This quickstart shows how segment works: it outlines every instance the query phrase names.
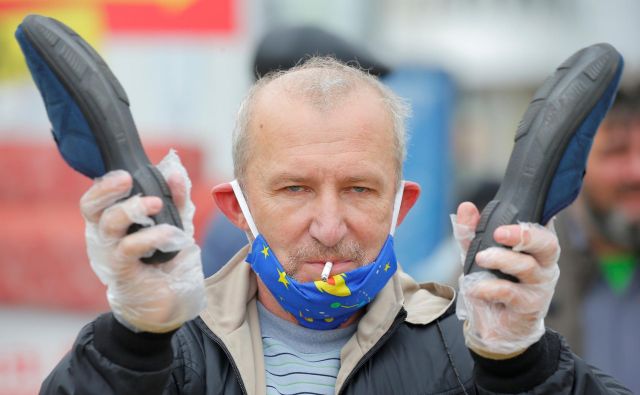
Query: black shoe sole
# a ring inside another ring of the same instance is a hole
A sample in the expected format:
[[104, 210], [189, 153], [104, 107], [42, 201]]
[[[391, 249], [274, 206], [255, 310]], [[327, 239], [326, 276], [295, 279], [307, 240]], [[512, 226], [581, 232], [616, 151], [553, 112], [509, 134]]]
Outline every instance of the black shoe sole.
[[[612, 102], [622, 70], [622, 56], [609, 44], [597, 44], [578, 51], [561, 65], [536, 92], [518, 127], [513, 148], [502, 183], [495, 197], [483, 210], [476, 231], [476, 235], [468, 250], [464, 266], [464, 274], [485, 270], [475, 264], [476, 253], [492, 246], [499, 246], [492, 237], [495, 229], [502, 225], [523, 222], [541, 223], [551, 219], [542, 217], [548, 199], [549, 189], [568, 146], [577, 131], [594, 110], [601, 100], [606, 99], [606, 107], [602, 116], [594, 121], [595, 128], [591, 132], [591, 138]], [[577, 165], [582, 165], [579, 185], [566, 185], [566, 188], [580, 188], [585, 165], [592, 139], [581, 147], [585, 162]], [[491, 269], [499, 277], [518, 282], [517, 278]], [[563, 203], [553, 214], [565, 207], [574, 200], [575, 195]]]
[[[120, 169], [128, 171], [133, 176], [133, 187], [131, 195], [157, 196], [163, 200], [163, 207], [161, 212], [152, 217], [156, 224], [166, 223], [183, 228], [179, 214], [172, 199], [170, 190], [163, 176], [150, 162], [142, 146], [129, 106], [129, 100], [123, 88], [102, 58], [89, 44], [70, 28], [55, 19], [37, 15], [28, 15], [20, 26], [32, 45], [41, 56], [77, 104], [87, 121], [101, 153], [106, 171]], [[150, 257], [140, 259], [146, 263], [161, 263], [172, 259], [178, 252], [163, 252], [158, 250]], [[135, 224], [129, 229], [129, 233], [136, 231], [142, 226]]]

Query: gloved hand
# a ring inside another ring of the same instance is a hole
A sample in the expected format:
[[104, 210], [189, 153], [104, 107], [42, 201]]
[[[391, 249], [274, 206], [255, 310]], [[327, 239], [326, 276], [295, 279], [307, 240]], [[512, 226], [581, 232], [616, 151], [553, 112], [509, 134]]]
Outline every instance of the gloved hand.
[[[126, 231], [132, 223], [154, 225], [150, 216], [159, 212], [162, 206], [162, 199], [152, 196], [146, 197], [134, 196], [124, 200], [132, 188], [132, 178], [126, 171], [120, 170], [110, 172], [97, 181], [81, 198], [81, 209], [86, 225], [87, 250], [91, 266], [99, 278], [107, 287], [107, 298], [116, 319], [131, 330], [161, 333], [172, 331], [197, 315], [205, 306], [204, 282], [199, 249], [193, 238], [193, 217], [195, 209], [190, 199], [191, 184], [186, 172], [175, 152], [171, 151], [157, 167], [166, 179], [172, 191], [174, 201], [180, 213], [184, 230], [165, 224], [149, 226], [127, 236]], [[167, 252], [181, 250], [171, 261], [159, 264], [146, 264], [140, 261], [141, 257], [150, 256], [157, 249]]]
[[[489, 269], [496, 269], [519, 278], [520, 284], [498, 278], [488, 271], [476, 272], [460, 277], [456, 312], [459, 319], [466, 320], [464, 330], [466, 343], [468, 347], [478, 354], [489, 358], [498, 359], [510, 358], [522, 352], [541, 338], [545, 331], [544, 322], [555, 288], [559, 275], [558, 261], [560, 250], [552, 219], [545, 228], [538, 224], [525, 223], [501, 226], [493, 233], [496, 242], [510, 248], [492, 247], [480, 252], [476, 256], [476, 263], [480, 266]], [[480, 215], [477, 209], [473, 204], [466, 202], [459, 206], [457, 216], [452, 215], [454, 235], [462, 251], [462, 264], [469, 245], [473, 239]]]

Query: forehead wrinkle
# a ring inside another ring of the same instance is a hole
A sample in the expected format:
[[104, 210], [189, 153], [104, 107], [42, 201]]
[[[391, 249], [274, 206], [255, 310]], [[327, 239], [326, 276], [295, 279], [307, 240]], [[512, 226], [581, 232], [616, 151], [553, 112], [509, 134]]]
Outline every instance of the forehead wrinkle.
[[330, 141], [316, 141], [302, 142], [295, 144], [288, 145], [282, 148], [285, 151], [293, 151], [293, 156], [326, 156], [341, 157], [347, 155], [353, 155], [367, 153], [374, 150], [375, 147], [367, 147], [361, 139], [337, 139]]
[[[283, 154], [298, 157], [304, 156], [309, 157], [316, 157], [321, 156], [325, 157], [342, 158], [354, 155], [358, 155], [365, 154], [377, 151], [384, 143], [384, 139], [377, 144], [371, 144], [371, 140], [367, 137], [373, 132], [366, 130], [359, 130], [355, 136], [353, 132], [346, 131], [337, 136], [335, 133], [319, 134], [312, 136], [304, 132], [291, 131], [286, 128], [272, 128], [269, 136], [263, 135], [260, 147], [261, 153], [268, 157], [279, 156], [281, 161]], [[391, 148], [384, 149], [380, 152], [385, 156], [389, 155], [390, 160], [393, 160], [393, 153]], [[376, 159], [382, 159], [378, 155]]]
[[[371, 138], [375, 128], [370, 120], [360, 120], [357, 128], [350, 130], [343, 130], [341, 124], [338, 129], [327, 125], [327, 133], [316, 133], [311, 135], [303, 130], [304, 126], [300, 128], [293, 128], [287, 125], [287, 119], [276, 119], [277, 124], [270, 127], [270, 131], [274, 134], [273, 138], [277, 141], [286, 142], [284, 150], [294, 150], [307, 147], [325, 147], [331, 149], [333, 145], [338, 145], [338, 149], [332, 152], [339, 154], [342, 153], [348, 154], [352, 153], [367, 152], [379, 146], [393, 143], [393, 136], [391, 131], [385, 130], [383, 138], [378, 139], [378, 144], [370, 144], [372, 140]], [[393, 156], [393, 150], [391, 146], [387, 149]]]

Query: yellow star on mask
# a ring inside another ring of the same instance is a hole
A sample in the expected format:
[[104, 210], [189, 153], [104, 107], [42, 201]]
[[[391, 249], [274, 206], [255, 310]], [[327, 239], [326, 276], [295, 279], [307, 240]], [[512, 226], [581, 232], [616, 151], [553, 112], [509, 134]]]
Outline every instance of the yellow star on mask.
[[277, 270], [279, 274], [279, 278], [278, 282], [282, 282], [286, 289], [288, 289], [288, 285], [289, 283], [286, 277], [286, 272], [281, 272], [278, 268]]
[[389, 270], [390, 268], [390, 263], [387, 263], [384, 268], [384, 270], [385, 272]]
[[269, 247], [265, 246], [264, 247], [261, 252], [264, 256], [266, 259], [269, 255]]

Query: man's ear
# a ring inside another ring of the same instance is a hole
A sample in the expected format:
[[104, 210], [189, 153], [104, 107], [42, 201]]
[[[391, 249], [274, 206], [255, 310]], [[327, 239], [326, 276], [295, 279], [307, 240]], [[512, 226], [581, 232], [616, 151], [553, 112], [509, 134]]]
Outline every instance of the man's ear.
[[397, 227], [401, 224], [411, 208], [413, 207], [417, 200], [420, 194], [420, 187], [417, 183], [410, 181], [405, 181], [403, 194], [400, 208], [397, 223]]
[[211, 192], [213, 199], [220, 210], [235, 226], [243, 230], [248, 231], [249, 227], [234, 193], [230, 183], [225, 183], [214, 186]]

